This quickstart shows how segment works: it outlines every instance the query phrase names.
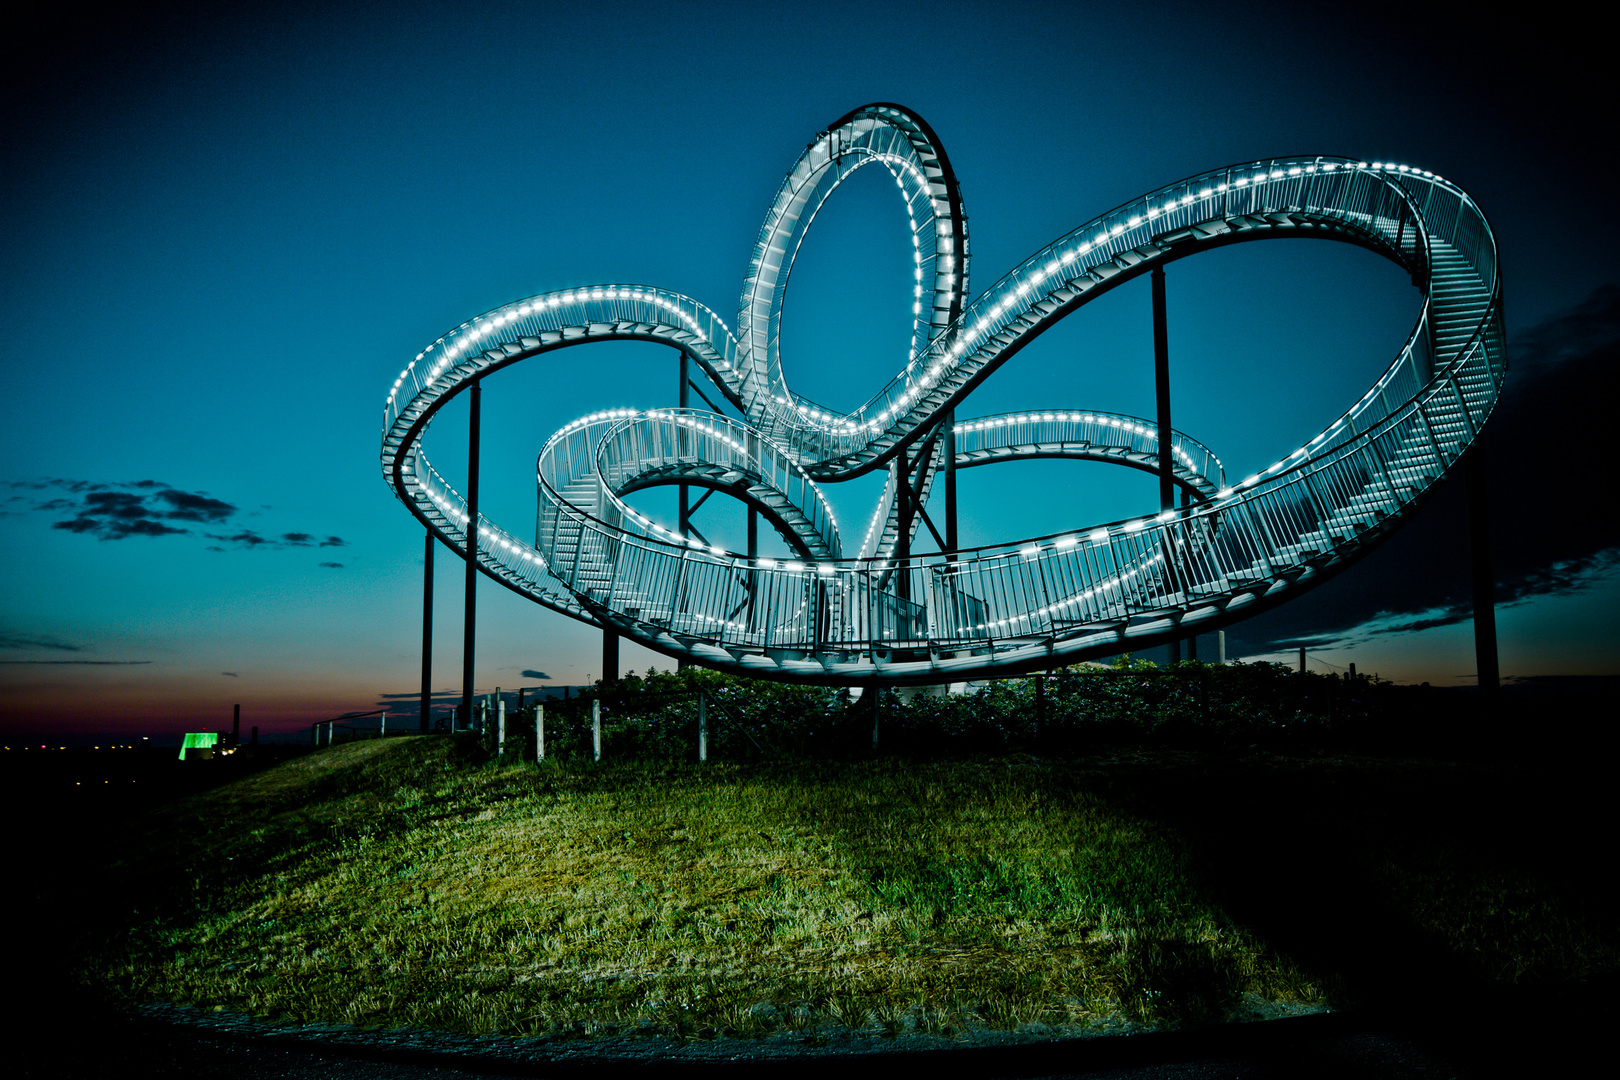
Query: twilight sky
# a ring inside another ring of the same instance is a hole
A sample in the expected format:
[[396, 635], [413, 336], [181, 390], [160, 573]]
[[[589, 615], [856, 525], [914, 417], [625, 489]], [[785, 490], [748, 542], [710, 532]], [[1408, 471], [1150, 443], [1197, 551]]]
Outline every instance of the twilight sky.
[[[1198, 171], [1272, 155], [1318, 153], [1415, 163], [1468, 189], [1490, 217], [1502, 253], [1512, 372], [1489, 437], [1503, 675], [1620, 673], [1620, 523], [1593, 483], [1620, 349], [1613, 121], [1597, 48], [1556, 5], [1538, 5], [1546, 24], [1489, 23], [1468, 6], [1346, 7], [1343, 17], [1301, 16], [1293, 5], [842, 4], [250, 4], [159, 13], [68, 2], [8, 35], [3, 103], [4, 399], [0, 438], [0, 732], [171, 731], [222, 726], [240, 701], [245, 722], [280, 729], [413, 695], [420, 668], [421, 530], [384, 484], [377, 462], [383, 396], [400, 368], [437, 335], [483, 310], [545, 290], [608, 282], [658, 285], [698, 298], [732, 321], [747, 259], [766, 206], [796, 154], [830, 121], [871, 100], [905, 103], [931, 123], [952, 158], [968, 206], [975, 294], [1043, 244], [1128, 199]], [[1418, 313], [1419, 294], [1394, 265], [1344, 244], [1306, 241], [1236, 246], [1175, 264], [1168, 273], [1175, 425], [1204, 441], [1238, 478], [1294, 448], [1352, 403], [1397, 352]], [[1474, 669], [1460, 481], [1448, 481], [1409, 525], [1363, 561], [1300, 601], [1228, 629], [1229, 656], [1280, 659], [1303, 641], [1321, 661], [1407, 681], [1471, 683]], [[794, 276], [782, 339], [790, 385], [827, 406], [854, 407], [904, 364], [910, 249], [895, 189], [868, 169], [839, 191], [813, 229]], [[619, 343], [551, 354], [485, 380], [483, 505], [488, 515], [521, 535], [534, 512], [533, 457], [552, 430], [593, 409], [675, 403], [675, 352]], [[1074, 314], [987, 382], [959, 417], [1041, 406], [1154, 414], [1149, 284], [1143, 278]], [[1107, 466], [1025, 463], [963, 473], [961, 519], [967, 545], [1045, 534], [1152, 510], [1156, 480]], [[599, 635], [484, 581], [479, 602], [479, 690], [600, 677]], [[460, 569], [440, 550], [434, 686], [460, 687]], [[458, 481], [465, 465], [465, 400], [446, 408], [426, 440], [435, 464]], [[841, 520], [865, 522], [874, 483], [829, 487]], [[715, 513], [697, 518], [711, 538], [741, 546], [740, 515]], [[626, 670], [673, 662], [627, 644]]]

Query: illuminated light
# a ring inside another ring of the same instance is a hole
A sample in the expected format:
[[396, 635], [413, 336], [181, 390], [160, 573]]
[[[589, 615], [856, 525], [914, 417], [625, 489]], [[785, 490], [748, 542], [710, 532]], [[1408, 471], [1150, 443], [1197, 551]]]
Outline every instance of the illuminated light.
[[1145, 525], [1145, 521], [1139, 520], [1127, 523], [1123, 527], [1123, 531], [1128, 532], [1135, 532], [1141, 530]]
[[1094, 544], [1107, 543], [1109, 536], [1108, 530], [1105, 528], [1098, 528], [1089, 533], [1087, 539]]

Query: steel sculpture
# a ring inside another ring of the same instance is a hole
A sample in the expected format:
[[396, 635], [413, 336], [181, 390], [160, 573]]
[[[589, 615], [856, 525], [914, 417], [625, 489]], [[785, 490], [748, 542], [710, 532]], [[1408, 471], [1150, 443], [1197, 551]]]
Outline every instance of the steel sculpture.
[[[477, 516], [476, 568], [534, 601], [677, 658], [746, 675], [819, 683], [933, 683], [1025, 671], [1169, 642], [1226, 625], [1300, 594], [1363, 554], [1402, 521], [1474, 442], [1496, 403], [1506, 368], [1497, 248], [1485, 218], [1464, 191], [1427, 169], [1325, 156], [1281, 158], [1216, 169], [1132, 200], [1054, 241], [969, 302], [966, 220], [949, 161], [928, 125], [901, 106], [874, 103], [847, 114], [811, 141], [781, 185], [753, 249], [735, 332], [701, 302], [657, 287], [611, 284], [541, 294], [475, 317], [431, 343], [397, 377], [385, 402], [381, 461], [386, 482], [436, 537], [466, 557], [468, 501], [429, 464], [421, 440], [437, 409], [492, 371], [569, 347], [626, 338], [668, 344], [697, 364], [744, 420], [688, 409], [607, 411], [580, 419], [550, 438], [537, 459], [539, 506], [532, 544]], [[1228, 483], [1214, 454], [1178, 432], [1168, 459], [1190, 506], [1011, 543], [912, 557], [909, 546], [939, 470], [1035, 455], [1111, 460], [1159, 471], [1158, 431], [1147, 421], [1070, 408], [956, 421], [955, 410], [981, 381], [1059, 319], [1128, 280], [1195, 253], [1234, 243], [1303, 235], [1368, 247], [1409, 271], [1425, 302], [1407, 342], [1368, 391], [1315, 437], [1262, 472]], [[914, 246], [913, 340], [899, 374], [849, 414], [826, 410], [789, 390], [777, 344], [784, 292], [798, 248], [821, 206], [843, 179], [867, 165], [888, 170], [907, 210]], [[722, 489], [762, 512], [794, 550], [794, 559], [753, 558], [679, 535], [629, 508], [622, 496], [653, 483]], [[858, 543], [842, 531], [819, 486], [887, 467], [887, 490]]]

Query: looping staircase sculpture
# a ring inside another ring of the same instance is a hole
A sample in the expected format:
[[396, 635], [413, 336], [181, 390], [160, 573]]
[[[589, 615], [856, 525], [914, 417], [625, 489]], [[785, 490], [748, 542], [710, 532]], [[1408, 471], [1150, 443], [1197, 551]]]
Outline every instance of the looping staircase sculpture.
[[[1485, 217], [1463, 191], [1429, 170], [1324, 156], [1269, 159], [1202, 173], [1128, 202], [1047, 245], [969, 303], [967, 222], [949, 161], [929, 126], [903, 107], [876, 103], [848, 113], [811, 141], [783, 182], [753, 248], [735, 332], [701, 302], [654, 286], [604, 285], [541, 294], [477, 316], [432, 342], [396, 378], [384, 408], [381, 462], [386, 482], [440, 540], [464, 554], [473, 531], [465, 500], [428, 462], [421, 441], [437, 409], [486, 374], [569, 347], [609, 340], [655, 341], [686, 353], [745, 419], [689, 410], [613, 410], [580, 419], [548, 440], [537, 461], [539, 506], [532, 543], [479, 516], [475, 557], [482, 572], [532, 600], [675, 657], [743, 674], [817, 683], [933, 683], [1025, 671], [1164, 643], [1228, 624], [1300, 594], [1366, 552], [1406, 517], [1475, 440], [1495, 405], [1507, 370], [1496, 245]], [[1185, 508], [1005, 544], [897, 559], [896, 466], [915, 448], [921, 499], [954, 440], [956, 468], [1037, 455], [1113, 461], [1157, 471], [1157, 429], [1148, 421], [1074, 408], [956, 421], [955, 409], [985, 377], [1069, 312], [1161, 264], [1227, 244], [1298, 235], [1337, 240], [1371, 249], [1407, 269], [1425, 299], [1411, 336], [1370, 390], [1311, 440], [1263, 471], [1230, 484], [1209, 449], [1176, 432], [1172, 452], [1175, 482], [1193, 496]], [[789, 391], [778, 346], [785, 286], [808, 227], [839, 182], [868, 165], [887, 170], [901, 192], [913, 238], [913, 338], [902, 370], [861, 407], [843, 415]], [[753, 558], [680, 536], [630, 509], [622, 496], [643, 486], [680, 483], [721, 489], [760, 511], [794, 551], [794, 559]], [[819, 487], [888, 466], [891, 479], [858, 548], [851, 549]], [[950, 422], [955, 440], [935, 437]]]

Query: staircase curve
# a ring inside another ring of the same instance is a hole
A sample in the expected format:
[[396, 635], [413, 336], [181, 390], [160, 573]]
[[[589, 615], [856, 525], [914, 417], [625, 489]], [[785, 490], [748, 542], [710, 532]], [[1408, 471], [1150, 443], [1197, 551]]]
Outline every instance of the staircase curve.
[[[421, 442], [436, 411], [487, 373], [571, 347], [612, 339], [660, 342], [689, 356], [744, 419], [686, 410], [610, 410], [579, 419], [548, 441], [537, 462], [538, 508], [532, 542], [479, 517], [474, 548], [480, 571], [532, 600], [675, 657], [747, 675], [816, 683], [931, 683], [1014, 673], [1151, 646], [1220, 627], [1297, 596], [1361, 556], [1407, 517], [1475, 440], [1497, 403], [1507, 368], [1496, 243], [1484, 215], [1462, 189], [1426, 169], [1323, 155], [1277, 158], [1204, 172], [1127, 202], [1052, 242], [968, 302], [968, 237], [960, 193], [944, 150], [923, 120], [896, 104], [874, 104], [849, 112], [810, 142], [779, 189], [753, 249], [735, 331], [700, 301], [651, 286], [604, 285], [550, 292], [504, 305], [459, 325], [426, 347], [396, 378], [384, 407], [381, 467], [396, 496], [444, 542], [464, 555], [472, 528], [463, 496], [429, 463]], [[1226, 244], [1306, 235], [1369, 248], [1407, 269], [1424, 300], [1404, 346], [1365, 394], [1312, 439], [1263, 471], [1229, 484], [1212, 452], [1176, 432], [1173, 479], [1195, 497], [1180, 509], [1009, 543], [896, 560], [895, 464], [916, 447], [924, 500], [945, 455], [944, 425], [952, 424], [958, 469], [1030, 456], [1083, 457], [1157, 470], [1157, 431], [1147, 421], [1066, 408], [957, 421], [954, 410], [996, 369], [1065, 315], [1152, 268]], [[794, 260], [815, 215], [843, 179], [869, 165], [893, 177], [911, 223], [914, 257], [913, 337], [903, 368], [859, 409], [835, 414], [788, 389], [778, 346], [783, 298]], [[673, 533], [633, 511], [621, 497], [641, 486], [682, 482], [724, 490], [760, 510], [794, 550], [795, 559], [752, 558]], [[891, 480], [860, 544], [849, 553], [821, 487], [885, 467]]]

